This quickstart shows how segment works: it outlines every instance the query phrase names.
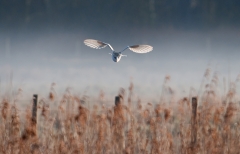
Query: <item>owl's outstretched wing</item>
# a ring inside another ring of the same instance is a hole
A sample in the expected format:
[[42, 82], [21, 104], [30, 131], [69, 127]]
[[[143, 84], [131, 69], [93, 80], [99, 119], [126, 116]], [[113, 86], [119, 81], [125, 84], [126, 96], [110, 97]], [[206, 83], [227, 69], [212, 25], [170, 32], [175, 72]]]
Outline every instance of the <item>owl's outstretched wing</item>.
[[149, 45], [133, 45], [131, 46], [127, 46], [122, 52], [126, 50], [126, 49], [130, 49], [132, 51], [136, 53], [145, 53], [149, 52], [153, 50], [153, 47]]
[[85, 41], [84, 39], [84, 44], [92, 48], [99, 49], [106, 48], [104, 47], [109, 46], [109, 47], [113, 52], [114, 50], [110, 44], [100, 41], [92, 39], [86, 39]]
[[134, 52], [139, 53], [145, 53], [149, 52], [153, 50], [153, 47], [149, 45], [131, 45], [133, 46], [128, 46], [129, 49]]

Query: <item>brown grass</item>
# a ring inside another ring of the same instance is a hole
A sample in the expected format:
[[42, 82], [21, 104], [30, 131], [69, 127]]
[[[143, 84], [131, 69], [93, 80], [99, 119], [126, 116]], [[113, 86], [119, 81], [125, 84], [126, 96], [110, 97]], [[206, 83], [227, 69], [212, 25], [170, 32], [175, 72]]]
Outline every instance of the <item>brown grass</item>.
[[[236, 100], [236, 82], [232, 84], [226, 96], [220, 96], [215, 92], [218, 82], [217, 74], [215, 74], [209, 84], [212, 84], [212, 88], [206, 87], [201, 97], [199, 97], [195, 126], [191, 127], [192, 107], [191, 97], [184, 97], [178, 100], [173, 99], [174, 93], [171, 87], [167, 87], [166, 83], [170, 80], [169, 76], [166, 77], [163, 90], [166, 90], [162, 95], [159, 103], [141, 102], [140, 98], [134, 100], [134, 87], [131, 81], [128, 92], [123, 89], [119, 90], [120, 103], [113, 102], [109, 104], [104, 102], [105, 93], [101, 90], [98, 103], [90, 103], [86, 95], [81, 97], [72, 95], [68, 90], [59, 100], [52, 85], [50, 92], [46, 99], [39, 100], [37, 126], [31, 121], [31, 106], [24, 111], [25, 118], [18, 115], [23, 111], [19, 111], [15, 101], [13, 104], [3, 97], [1, 103], [0, 126], [0, 153], [17, 153], [21, 154], [34, 153], [57, 153], [70, 154], [74, 153], [85, 154], [171, 154], [175, 153], [180, 154], [194, 153], [203, 154], [235, 154], [239, 153], [240, 145], [240, 118], [239, 114], [240, 106]], [[191, 143], [191, 138], [193, 131], [197, 137], [193, 147]], [[205, 78], [209, 77], [209, 69], [205, 74]]]

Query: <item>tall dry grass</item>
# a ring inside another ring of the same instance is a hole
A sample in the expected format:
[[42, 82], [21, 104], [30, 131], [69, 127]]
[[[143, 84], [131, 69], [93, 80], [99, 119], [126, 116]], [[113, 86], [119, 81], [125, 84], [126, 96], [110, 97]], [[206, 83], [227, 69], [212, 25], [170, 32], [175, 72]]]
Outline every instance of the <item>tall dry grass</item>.
[[[74, 96], [68, 88], [64, 95], [60, 97], [55, 94], [54, 85], [51, 86], [49, 97], [38, 101], [38, 114], [37, 125], [31, 120], [31, 106], [24, 111], [24, 117], [20, 117], [21, 112], [18, 108], [17, 101], [12, 102], [3, 97], [1, 101], [0, 128], [0, 153], [17, 153], [21, 154], [34, 153], [91, 154], [170, 154], [174, 153], [179, 154], [197, 153], [202, 154], [235, 154], [240, 153], [240, 118], [239, 113], [240, 107], [237, 97], [236, 86], [238, 79], [230, 85], [229, 89], [226, 95], [221, 95], [217, 92], [219, 81], [216, 72], [210, 80], [208, 69], [205, 74], [206, 80], [206, 85], [201, 95], [198, 96], [198, 103], [195, 127], [198, 129], [194, 132], [191, 125], [192, 109], [191, 103], [192, 95], [176, 100], [173, 89], [167, 85], [171, 76], [167, 76], [164, 82], [163, 91], [159, 102], [154, 104], [150, 102], [142, 102], [140, 98], [135, 99], [134, 94], [134, 86], [131, 82], [128, 90], [122, 89], [119, 90], [119, 102], [113, 102], [110, 104], [104, 103], [104, 92], [100, 91], [99, 102], [90, 103], [86, 95], [82, 96]], [[193, 131], [197, 138], [194, 147], [190, 142]]]

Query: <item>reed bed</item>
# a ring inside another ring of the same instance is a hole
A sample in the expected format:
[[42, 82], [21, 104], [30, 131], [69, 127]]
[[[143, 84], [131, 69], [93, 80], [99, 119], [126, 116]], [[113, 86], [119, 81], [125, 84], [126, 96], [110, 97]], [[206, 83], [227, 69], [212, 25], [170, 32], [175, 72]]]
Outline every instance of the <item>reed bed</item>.
[[[57, 100], [53, 86], [50, 90], [50, 94], [44, 99], [39, 100], [38, 105], [38, 113], [37, 124], [32, 121], [31, 106], [24, 111], [24, 118], [19, 115], [20, 112], [17, 106], [17, 101], [11, 102], [5, 98], [1, 98], [0, 131], [0, 153], [18, 154], [39, 153], [49, 154], [53, 153], [68, 154], [165, 154], [186, 154], [190, 153], [199, 154], [235, 154], [240, 153], [240, 118], [239, 114], [240, 106], [237, 98], [236, 88], [237, 80], [231, 84], [228, 92], [224, 95], [217, 94], [218, 80], [216, 73], [207, 83], [203, 82], [202, 84], [207, 85], [203, 89], [201, 94], [197, 96], [198, 102], [196, 120], [193, 127], [192, 116], [192, 102], [193, 92], [189, 93], [189, 97], [185, 97], [178, 99], [174, 99], [174, 91], [167, 85], [171, 77], [166, 76], [163, 86], [163, 90], [159, 103], [142, 102], [141, 99], [134, 99], [134, 86], [132, 82], [127, 90], [120, 88], [118, 96], [118, 100], [108, 105], [104, 105], [104, 94], [101, 90], [98, 101], [94, 103], [88, 102], [88, 96], [76, 96], [72, 94], [67, 89], [65, 94]], [[194, 145], [192, 139], [194, 134], [196, 137]], [[204, 79], [210, 75], [206, 72]]]

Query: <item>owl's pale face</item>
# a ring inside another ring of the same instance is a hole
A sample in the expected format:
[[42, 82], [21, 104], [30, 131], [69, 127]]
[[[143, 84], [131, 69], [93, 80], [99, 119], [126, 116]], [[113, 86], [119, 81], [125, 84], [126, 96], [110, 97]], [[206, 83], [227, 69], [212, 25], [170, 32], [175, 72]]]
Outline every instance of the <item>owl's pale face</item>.
[[112, 56], [112, 60], [115, 62], [119, 62], [121, 58], [121, 54], [117, 53], [118, 52], [113, 52]]

